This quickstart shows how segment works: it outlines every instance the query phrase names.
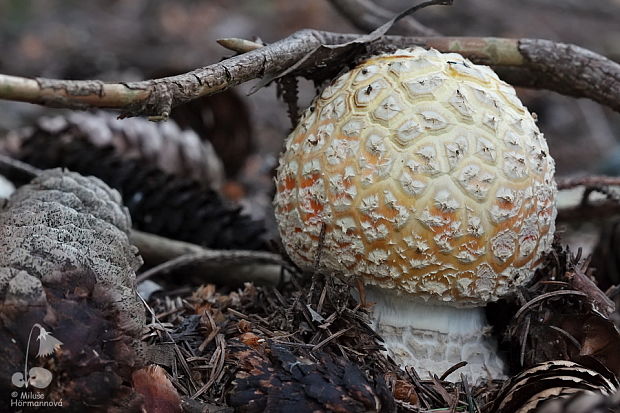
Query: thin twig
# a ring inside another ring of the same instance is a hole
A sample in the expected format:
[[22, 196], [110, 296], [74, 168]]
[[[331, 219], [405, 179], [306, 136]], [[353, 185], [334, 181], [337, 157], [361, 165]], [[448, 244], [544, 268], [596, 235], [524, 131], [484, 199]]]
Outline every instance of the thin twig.
[[214, 368], [212, 370], [208, 382], [199, 389], [196, 393], [191, 396], [192, 399], [195, 399], [207, 391], [217, 380], [223, 368], [226, 351], [226, 346], [225, 339], [223, 334], [218, 334], [216, 337], [217, 346], [216, 350], [213, 354], [211, 361], [215, 358], [216, 363]]
[[454, 402], [453, 398], [450, 394], [445, 388], [442, 383], [438, 380], [437, 376], [429, 372], [429, 375], [433, 384], [433, 387], [441, 397], [445, 403], [449, 406]]
[[[368, 32], [377, 28], [394, 15], [393, 12], [383, 8], [371, 0], [329, 0], [333, 7], [352, 24], [358, 29], [364, 32]], [[439, 36], [438, 32], [421, 24], [411, 16], [406, 16], [394, 25], [392, 31], [399, 34], [405, 34], [411, 36]]]
[[547, 299], [552, 298], [563, 295], [567, 295], [583, 297], [587, 297], [587, 294], [583, 292], [574, 290], [560, 290], [542, 294], [534, 298], [521, 307], [514, 316], [513, 319], [517, 320], [526, 311], [531, 307]]
[[[191, 264], [193, 274], [208, 274], [213, 277], [211, 281], [217, 284], [224, 283], [231, 285], [249, 281], [259, 284], [278, 285], [282, 280], [282, 268], [286, 269], [288, 274], [293, 274], [297, 272], [289, 263], [284, 261], [280, 255], [266, 252], [244, 251], [228, 251], [210, 250], [194, 244], [170, 239], [156, 235], [134, 230], [129, 233], [131, 243], [136, 246], [146, 262], [154, 267], [138, 276], [138, 283], [157, 274], [163, 274]], [[221, 276], [224, 272], [213, 270], [225, 267], [231, 271], [225, 271], [226, 276]]]
[[0, 170], [4, 171], [7, 170], [12, 170], [25, 175], [29, 177], [29, 178], [33, 178], [42, 172], [42, 170], [31, 165], [3, 154], [0, 154]]
[[582, 347], [578, 340], [569, 333], [566, 331], [556, 326], [550, 325], [546, 326], [556, 331], [562, 335], [566, 338], [575, 346], [577, 350], [581, 351], [581, 347]]
[[444, 381], [449, 375], [453, 373], [457, 370], [469, 364], [465, 361], [461, 361], [446, 370], [439, 378], [440, 381]]
[[531, 317], [529, 314], [525, 320], [525, 325], [520, 342], [520, 366], [522, 367], [524, 366], [525, 358], [526, 344], [529, 333], [531, 322]]
[[161, 330], [165, 333], [172, 344], [175, 350], [176, 355], [178, 360], [179, 360], [186, 375], [189, 379], [191, 384], [195, 388], [197, 387], [192, 375], [189, 367], [178, 345], [170, 333], [168, 329], [166, 329], [158, 318], [154, 311], [144, 298], [136, 291], [136, 294], [142, 302], [145, 307], [155, 322], [160, 326]]
[[331, 341], [339, 337], [349, 331], [353, 327], [349, 327], [341, 330], [326, 338], [317, 344], [313, 347], [312, 346], [312, 351], [316, 351], [318, 350]]

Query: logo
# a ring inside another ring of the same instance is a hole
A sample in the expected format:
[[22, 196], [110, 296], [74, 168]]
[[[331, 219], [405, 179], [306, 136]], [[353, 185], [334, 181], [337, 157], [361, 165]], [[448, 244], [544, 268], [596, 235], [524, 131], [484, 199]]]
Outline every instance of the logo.
[[26, 388], [30, 386], [40, 389], [48, 387], [52, 380], [53, 376], [49, 370], [42, 367], [32, 367], [28, 370], [28, 359], [30, 348], [30, 344], [35, 327], [39, 329], [39, 333], [37, 340], [39, 343], [39, 348], [37, 354], [38, 358], [48, 357], [57, 350], [58, 350], [63, 343], [54, 337], [37, 322], [31, 328], [28, 338], [24, 368], [23, 372], [15, 372], [12, 376], [12, 383], [15, 387]]

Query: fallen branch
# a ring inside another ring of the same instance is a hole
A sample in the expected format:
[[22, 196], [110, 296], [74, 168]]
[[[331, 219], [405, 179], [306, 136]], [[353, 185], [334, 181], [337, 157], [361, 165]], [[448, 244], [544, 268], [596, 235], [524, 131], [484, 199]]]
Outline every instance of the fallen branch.
[[138, 275], [136, 279], [138, 283], [157, 275], [163, 275], [181, 269], [203, 278], [208, 275], [210, 282], [222, 285], [242, 284], [244, 282], [253, 282], [260, 285], [275, 285], [282, 281], [282, 268], [294, 271], [293, 267], [283, 260], [281, 256], [273, 253], [256, 251], [222, 250], [206, 249], [194, 244], [173, 240], [152, 234], [131, 230], [130, 235], [130, 242], [137, 247], [146, 264], [156, 266]]
[[302, 30], [282, 40], [181, 75], [138, 82], [106, 83], [96, 80], [72, 81], [37, 78], [33, 79], [0, 75], [0, 99], [29, 102], [47, 106], [83, 109], [98, 107], [120, 109], [121, 117], [147, 115], [155, 119], [165, 119], [174, 107], [196, 98], [217, 93], [251, 80], [261, 78], [267, 83], [285, 73], [309, 77], [319, 81], [327, 79], [360, 54], [416, 45], [446, 52], [458, 52], [476, 63], [494, 66], [506, 81], [516, 86], [530, 86], [547, 89], [577, 97], [587, 97], [620, 112], [620, 65], [602, 56], [577, 46], [543, 40], [527, 39], [381, 36], [375, 39], [352, 34], [342, 34], [312, 30]]
[[187, 267], [198, 268], [194, 271], [202, 276], [211, 276], [214, 270], [223, 273], [221, 279], [215, 280], [209, 277], [211, 282], [228, 285], [250, 282], [262, 285], [277, 285], [282, 279], [282, 269], [286, 264], [280, 256], [266, 252], [230, 250], [206, 250], [202, 252], [183, 255], [161, 264], [140, 274], [136, 278], [136, 282], [139, 283], [155, 276], [165, 275]]
[[557, 222], [566, 222], [575, 221], [580, 222], [594, 220], [603, 220], [607, 218], [620, 215], [620, 206], [619, 202], [607, 200], [603, 201], [586, 203], [585, 205], [579, 205], [558, 210]]
[[610, 186], [620, 186], [620, 177], [608, 176], [584, 176], [586, 177], [570, 178], [560, 178], [556, 179], [558, 189], [561, 190], [566, 189], [570, 189], [579, 186], [593, 187]]
[[[515, 86], [548, 89], [573, 97], [586, 97], [620, 112], [620, 65], [586, 49], [573, 45], [535, 39], [519, 39], [517, 48], [524, 61], [508, 65], [497, 63], [493, 60], [485, 61], [485, 56], [480, 56], [481, 62], [474, 56], [466, 56], [476, 63], [491, 65], [502, 79]], [[385, 19], [385, 14], [390, 12], [377, 5], [371, 0], [329, 0], [335, 9], [354, 26], [365, 31], [372, 27], [378, 20]], [[416, 21], [412, 16], [408, 16], [393, 26], [393, 32], [404, 36], [441, 35]], [[431, 46], [441, 51], [454, 51], [464, 54], [456, 48]], [[493, 44], [485, 51], [491, 55], [495, 52]], [[502, 53], [502, 48], [497, 48], [497, 53]], [[426, 34], [431, 30], [433, 34]]]

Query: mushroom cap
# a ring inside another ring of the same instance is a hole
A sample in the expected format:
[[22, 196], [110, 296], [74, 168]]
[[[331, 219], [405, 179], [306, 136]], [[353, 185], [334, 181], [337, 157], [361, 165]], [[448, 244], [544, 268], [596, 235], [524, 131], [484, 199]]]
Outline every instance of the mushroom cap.
[[555, 199], [554, 162], [532, 116], [522, 104], [512, 87], [499, 79], [490, 68], [472, 63], [458, 54], [415, 48], [372, 57], [336, 79], [317, 97], [288, 138], [278, 167], [274, 208], [283, 244], [291, 259], [302, 268], [313, 267], [323, 224], [325, 228], [319, 268], [339, 276], [361, 276], [365, 283], [428, 300], [464, 306], [483, 305], [511, 292], [516, 287], [530, 280], [544, 252], [550, 249], [555, 227]]

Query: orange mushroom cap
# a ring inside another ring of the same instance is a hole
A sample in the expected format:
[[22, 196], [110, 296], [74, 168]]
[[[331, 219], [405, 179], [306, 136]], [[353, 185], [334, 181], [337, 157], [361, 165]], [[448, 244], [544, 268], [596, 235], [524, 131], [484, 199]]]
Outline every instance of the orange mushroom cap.
[[284, 246], [293, 261], [304, 269], [313, 266], [322, 225], [325, 229], [320, 265], [323, 270], [343, 276], [361, 276], [365, 283], [428, 300], [464, 306], [478, 306], [507, 294], [516, 286], [529, 281], [544, 252], [550, 248], [555, 227], [555, 201], [554, 162], [532, 116], [522, 104], [512, 87], [500, 80], [490, 68], [472, 63], [458, 54], [416, 48], [372, 57], [333, 81], [313, 103], [289, 137], [278, 168], [275, 212]]

